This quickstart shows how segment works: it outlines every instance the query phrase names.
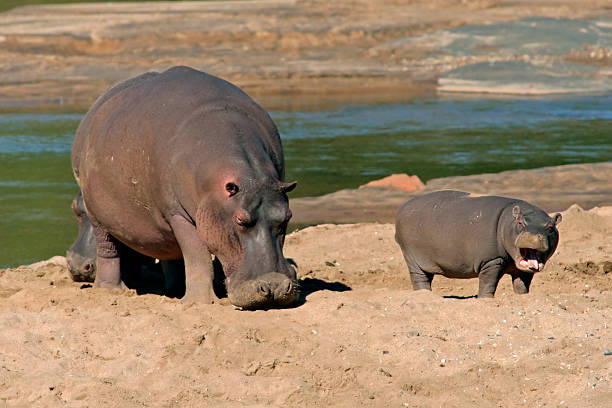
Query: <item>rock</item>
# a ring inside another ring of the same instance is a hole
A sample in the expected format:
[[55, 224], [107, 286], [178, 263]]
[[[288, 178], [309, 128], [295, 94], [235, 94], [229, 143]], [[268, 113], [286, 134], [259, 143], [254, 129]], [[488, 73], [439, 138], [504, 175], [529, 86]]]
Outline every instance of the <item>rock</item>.
[[387, 177], [378, 180], [374, 180], [366, 184], [359, 187], [359, 188], [370, 187], [388, 187], [402, 190], [407, 191], [418, 191], [423, 190], [425, 186], [418, 176], [415, 175], [411, 176], [403, 173], [401, 174], [393, 174]]

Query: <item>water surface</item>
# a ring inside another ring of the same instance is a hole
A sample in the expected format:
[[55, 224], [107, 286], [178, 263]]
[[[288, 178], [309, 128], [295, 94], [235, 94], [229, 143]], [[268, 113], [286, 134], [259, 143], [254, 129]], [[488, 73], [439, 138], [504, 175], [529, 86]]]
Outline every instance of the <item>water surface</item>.
[[[344, 188], [355, 187], [368, 181], [395, 173], [417, 174], [424, 181], [433, 178], [554, 165], [612, 160], [612, 96], [536, 99], [484, 99], [445, 97], [414, 100], [394, 104], [364, 105], [355, 104], [322, 110], [271, 113], [279, 128], [285, 152], [287, 179], [300, 182], [291, 197], [318, 195]], [[73, 178], [70, 163], [70, 151], [74, 132], [83, 114], [0, 114], [0, 268], [29, 263], [65, 252], [76, 236], [76, 221], [70, 208], [71, 201], [78, 190]]]

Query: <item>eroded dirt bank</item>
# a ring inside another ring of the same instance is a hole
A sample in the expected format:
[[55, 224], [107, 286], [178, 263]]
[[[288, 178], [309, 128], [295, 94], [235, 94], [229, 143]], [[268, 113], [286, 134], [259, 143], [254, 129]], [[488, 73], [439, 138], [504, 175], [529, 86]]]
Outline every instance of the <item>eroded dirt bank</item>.
[[498, 173], [479, 174], [466, 176], [453, 176], [429, 180], [421, 191], [410, 191], [394, 188], [364, 186], [364, 188], [342, 190], [321, 196], [292, 199], [291, 206], [294, 216], [291, 222], [300, 225], [313, 225], [325, 223], [344, 223], [371, 222], [394, 223], [398, 208], [409, 199], [416, 195], [443, 189], [451, 189], [480, 194], [497, 195], [518, 198], [529, 202], [549, 212], [561, 211], [576, 203], [583, 208], [588, 209], [598, 206], [612, 205], [612, 184], [609, 179], [612, 172], [612, 162], [543, 167], [536, 169], [503, 171]]

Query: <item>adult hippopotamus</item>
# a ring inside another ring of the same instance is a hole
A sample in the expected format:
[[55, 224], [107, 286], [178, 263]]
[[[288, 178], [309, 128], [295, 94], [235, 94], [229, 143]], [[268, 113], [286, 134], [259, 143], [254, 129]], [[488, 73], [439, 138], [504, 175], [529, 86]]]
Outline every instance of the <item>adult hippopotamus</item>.
[[292, 190], [297, 183], [284, 183], [284, 162], [281, 142], [276, 126], [265, 110], [237, 87], [221, 79], [188, 67], [175, 67], [161, 73], [147, 73], [120, 83], [110, 89], [97, 100], [77, 129], [72, 152], [73, 172], [82, 192], [85, 206], [95, 235], [97, 258], [95, 286], [121, 287], [119, 241], [145, 255], [163, 260], [185, 260], [185, 299], [214, 303], [212, 253], [223, 266], [228, 297], [231, 303], [241, 308], [261, 308], [289, 306], [298, 298], [296, 273], [284, 258], [282, 251], [287, 224], [291, 216], [286, 193]]
[[438, 274], [451, 278], [479, 278], [478, 297], [493, 297], [499, 281], [504, 274], [512, 275], [514, 291], [519, 294], [528, 293], [533, 274], [540, 271], [557, 247], [559, 236], [556, 226], [561, 222], [561, 214], [557, 213], [552, 218], [544, 211], [526, 202], [517, 199], [495, 196], [476, 196], [465, 192], [448, 190], [429, 193], [409, 200], [398, 211], [396, 222], [396, 240], [400, 246], [409, 269], [413, 288], [431, 290], [433, 275]]

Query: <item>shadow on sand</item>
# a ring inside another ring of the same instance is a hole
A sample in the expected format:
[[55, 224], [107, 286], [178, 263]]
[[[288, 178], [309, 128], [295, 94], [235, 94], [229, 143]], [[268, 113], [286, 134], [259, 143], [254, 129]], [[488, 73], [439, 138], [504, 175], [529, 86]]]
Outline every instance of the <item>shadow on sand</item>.
[[447, 296], [442, 296], [443, 298], [448, 299], [458, 299], [462, 300], [469, 299], [476, 299], [477, 297], [477, 295], [464, 296], [450, 295], [445, 295]]
[[311, 294], [318, 291], [324, 290], [336, 292], [340, 292], [349, 291], [353, 289], [342, 282], [330, 282], [326, 281], [316, 278], [305, 278], [299, 280], [300, 294], [299, 300], [295, 306], [300, 306], [306, 302], [306, 298]]

